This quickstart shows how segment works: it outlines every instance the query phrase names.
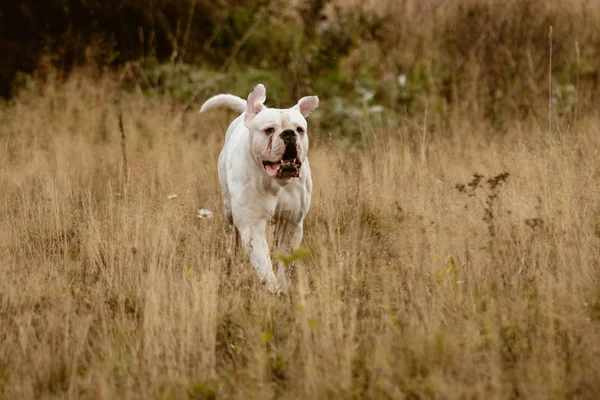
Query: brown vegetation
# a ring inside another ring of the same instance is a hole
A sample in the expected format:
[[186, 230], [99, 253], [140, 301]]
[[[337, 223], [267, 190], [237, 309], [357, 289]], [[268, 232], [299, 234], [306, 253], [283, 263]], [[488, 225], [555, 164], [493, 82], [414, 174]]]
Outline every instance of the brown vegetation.
[[[0, 92], [15, 95], [0, 104], [0, 398], [210, 399], [221, 398], [442, 398], [600, 398], [600, 119], [597, 102], [600, 79], [600, 6], [588, 0], [332, 1], [309, 0], [295, 2], [226, 0], [221, 8], [205, 0], [137, 2], [67, 0], [48, 3], [47, 9], [26, 0], [0, 6], [0, 46], [6, 62], [0, 66]], [[309, 119], [314, 192], [303, 245], [309, 252], [297, 262], [290, 295], [275, 297], [261, 287], [243, 252], [229, 255], [216, 170], [217, 159], [232, 113], [196, 114], [202, 99], [225, 90], [242, 96], [258, 82], [265, 82], [270, 106], [287, 106], [300, 95], [318, 94], [322, 105]], [[214, 211], [213, 219], [197, 218], [200, 207]]]
[[[241, 254], [232, 259], [225, 250], [225, 231], [215, 165], [230, 115], [200, 116], [193, 111], [182, 113], [168, 101], [119, 92], [121, 102], [115, 106], [116, 81], [109, 77], [92, 80], [76, 74], [64, 84], [48, 84], [35, 92], [25, 92], [1, 110], [0, 247], [0, 397], [5, 398], [395, 398], [598, 398], [600, 369], [600, 200], [600, 120], [596, 117], [584, 118], [551, 134], [534, 124], [514, 122], [502, 137], [488, 135], [488, 126], [479, 119], [455, 119], [447, 127], [416, 131], [408, 121], [391, 130], [376, 130], [362, 152], [348, 154], [314, 128], [311, 155], [315, 190], [303, 244], [311, 253], [297, 263], [290, 297], [276, 297], [263, 290]], [[197, 208], [214, 210], [214, 220], [197, 219]], [[124, 178], [122, 148], [128, 155], [129, 183]], [[118, 122], [119, 108], [123, 114], [124, 148]]]

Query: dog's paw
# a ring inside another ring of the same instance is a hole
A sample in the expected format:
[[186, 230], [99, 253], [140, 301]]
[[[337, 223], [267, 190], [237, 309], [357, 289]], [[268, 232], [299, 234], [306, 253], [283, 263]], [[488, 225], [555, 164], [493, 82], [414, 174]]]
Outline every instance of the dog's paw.
[[275, 294], [280, 294], [281, 292], [281, 287], [277, 279], [273, 277], [272, 279], [265, 280], [265, 284], [266, 288], [270, 293]]

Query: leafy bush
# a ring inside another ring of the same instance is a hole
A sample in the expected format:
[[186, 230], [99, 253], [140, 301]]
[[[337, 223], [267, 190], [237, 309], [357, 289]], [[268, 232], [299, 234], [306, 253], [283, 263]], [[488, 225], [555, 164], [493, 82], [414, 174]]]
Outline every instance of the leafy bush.
[[204, 0], [156, 0], [147, 4], [132, 0], [56, 0], [37, 8], [32, 0], [0, 5], [0, 16], [8, 23], [0, 26], [0, 48], [6, 49], [6, 61], [0, 68], [0, 92], [7, 94], [17, 70], [32, 72], [46, 53], [59, 77], [81, 64], [103, 67], [127, 66], [134, 73], [127, 76], [126, 86], [139, 87], [149, 95], [167, 96], [185, 104], [185, 109], [196, 106], [209, 95], [225, 91], [244, 96], [259, 81], [267, 85], [269, 104], [281, 107], [292, 105], [301, 95], [318, 94], [323, 102], [313, 119], [320, 121], [323, 132], [354, 143], [370, 133], [360, 125], [366, 120], [374, 126], [403, 118], [447, 124], [450, 118], [483, 118], [500, 130], [513, 118], [548, 118], [548, 96], [552, 99], [553, 118], [572, 118], [592, 109], [600, 78], [600, 6], [584, 0], [573, 0], [549, 5], [543, 0], [511, 2], [468, 0], [431, 2], [380, 0], [363, 4], [331, 0], [306, 0], [290, 3], [271, 0], [222, 0], [217, 4]]

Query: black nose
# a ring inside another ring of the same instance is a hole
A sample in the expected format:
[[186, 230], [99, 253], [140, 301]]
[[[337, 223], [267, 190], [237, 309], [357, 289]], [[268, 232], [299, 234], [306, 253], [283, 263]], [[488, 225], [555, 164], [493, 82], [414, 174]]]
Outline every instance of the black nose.
[[293, 130], [289, 129], [285, 130], [280, 134], [281, 139], [285, 141], [283, 142], [293, 142], [296, 138], [296, 134]]

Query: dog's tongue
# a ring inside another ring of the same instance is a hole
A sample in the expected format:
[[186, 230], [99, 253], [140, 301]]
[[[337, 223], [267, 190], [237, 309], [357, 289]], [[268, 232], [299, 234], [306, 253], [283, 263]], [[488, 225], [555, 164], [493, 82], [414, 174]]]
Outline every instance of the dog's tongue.
[[279, 162], [273, 162], [275, 163], [270, 163], [265, 166], [266, 171], [268, 175], [272, 177], [276, 177], [278, 173], [281, 166], [281, 163]]

